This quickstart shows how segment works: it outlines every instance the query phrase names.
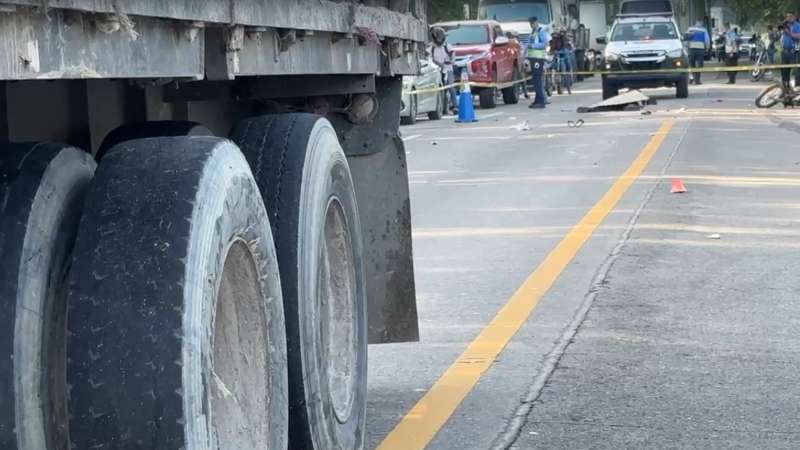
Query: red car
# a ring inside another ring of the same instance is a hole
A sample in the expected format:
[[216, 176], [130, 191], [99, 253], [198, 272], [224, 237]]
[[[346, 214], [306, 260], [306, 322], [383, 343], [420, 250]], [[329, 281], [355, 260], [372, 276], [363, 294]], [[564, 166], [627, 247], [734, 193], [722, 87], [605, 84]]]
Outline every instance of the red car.
[[495, 21], [460, 21], [435, 24], [445, 30], [448, 43], [453, 47], [456, 57], [456, 80], [466, 68], [470, 82], [495, 83], [497, 87], [472, 87], [472, 91], [479, 95], [481, 108], [494, 108], [496, 104], [497, 90], [502, 90], [504, 104], [518, 104], [518, 96], [522, 88], [522, 84], [513, 82], [521, 79], [521, 46], [517, 39], [510, 39], [502, 29], [501, 25]]

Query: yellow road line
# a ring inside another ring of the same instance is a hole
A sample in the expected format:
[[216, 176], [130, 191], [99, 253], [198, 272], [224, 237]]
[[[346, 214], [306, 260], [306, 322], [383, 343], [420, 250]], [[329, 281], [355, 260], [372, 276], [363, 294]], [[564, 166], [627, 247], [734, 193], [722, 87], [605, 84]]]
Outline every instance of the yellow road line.
[[422, 450], [427, 446], [514, 335], [526, 321], [539, 302], [598, 227], [615, 207], [630, 187], [643, 172], [660, 147], [675, 123], [674, 119], [667, 119], [623, 175], [620, 176], [606, 193], [565, 237], [513, 295], [492, 320], [470, 344], [467, 348], [387, 436], [379, 446], [377, 450]]

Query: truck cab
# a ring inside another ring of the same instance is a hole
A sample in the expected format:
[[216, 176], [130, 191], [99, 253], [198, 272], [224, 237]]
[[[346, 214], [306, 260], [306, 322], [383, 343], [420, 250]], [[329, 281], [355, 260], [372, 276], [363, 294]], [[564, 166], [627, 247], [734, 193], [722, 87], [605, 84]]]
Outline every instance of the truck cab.
[[549, 31], [554, 21], [553, 14], [553, 6], [551, 0], [531, 0], [521, 1], [499, 0], [480, 0], [478, 10], [478, 20], [493, 20], [499, 22], [505, 30], [515, 32], [524, 46], [532, 31], [528, 21], [530, 17], [537, 17], [544, 28]]

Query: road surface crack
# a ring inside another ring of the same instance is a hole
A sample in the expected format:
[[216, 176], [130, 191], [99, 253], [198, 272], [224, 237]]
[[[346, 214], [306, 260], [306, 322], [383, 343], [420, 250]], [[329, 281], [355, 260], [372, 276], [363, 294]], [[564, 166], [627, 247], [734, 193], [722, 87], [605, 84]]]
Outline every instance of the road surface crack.
[[662, 185], [662, 181], [676, 155], [688, 132], [691, 122], [687, 122], [678, 141], [674, 146], [664, 164], [657, 180], [647, 192], [629, 221], [619, 240], [597, 271], [581, 305], [544, 360], [542, 370], [536, 374], [524, 397], [520, 400], [520, 404], [507, 422], [505, 427], [495, 439], [490, 448], [494, 450], [507, 450], [516, 442], [544, 388], [554, 372], [569, 346], [573, 341], [586, 318], [599, 292], [607, 286], [607, 278], [613, 266], [622, 254], [623, 249], [627, 243], [641, 215], [653, 196], [657, 188]]

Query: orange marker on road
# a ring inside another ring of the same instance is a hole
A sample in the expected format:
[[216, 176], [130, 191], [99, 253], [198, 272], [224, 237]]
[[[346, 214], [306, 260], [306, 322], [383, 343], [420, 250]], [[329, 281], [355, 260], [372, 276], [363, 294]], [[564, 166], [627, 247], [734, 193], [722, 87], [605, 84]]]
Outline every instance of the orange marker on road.
[[676, 193], [685, 193], [688, 191], [687, 190], [682, 180], [678, 179], [673, 179], [672, 182], [671, 193], [675, 194]]

